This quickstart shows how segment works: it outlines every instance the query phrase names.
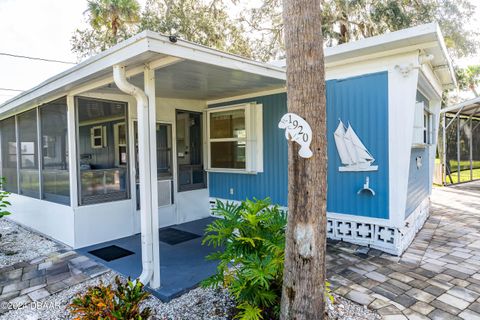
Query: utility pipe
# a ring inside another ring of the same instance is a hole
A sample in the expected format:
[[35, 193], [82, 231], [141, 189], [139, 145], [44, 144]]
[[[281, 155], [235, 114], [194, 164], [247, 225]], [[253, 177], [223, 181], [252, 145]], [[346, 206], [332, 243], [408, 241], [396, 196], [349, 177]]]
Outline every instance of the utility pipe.
[[143, 130], [149, 126], [148, 117], [148, 98], [144, 91], [130, 83], [126, 80], [125, 66], [113, 65], [113, 74], [114, 82], [121, 91], [135, 97], [137, 104], [138, 127], [139, 167], [140, 191], [141, 238], [142, 258], [142, 272], [138, 279], [142, 284], [147, 285], [153, 277], [153, 249], [152, 226], [152, 211], [150, 197], [148, 185], [150, 186], [150, 175], [147, 174], [146, 169], [150, 167], [150, 162], [148, 141], [149, 139], [148, 130]]

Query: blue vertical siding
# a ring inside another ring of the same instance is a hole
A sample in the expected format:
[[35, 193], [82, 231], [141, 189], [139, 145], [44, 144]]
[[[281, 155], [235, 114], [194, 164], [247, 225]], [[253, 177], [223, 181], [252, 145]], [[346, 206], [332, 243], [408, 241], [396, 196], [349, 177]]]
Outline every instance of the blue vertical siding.
[[[231, 105], [252, 102], [263, 105], [263, 140], [264, 150], [263, 154], [264, 162], [264, 172], [256, 174], [223, 173], [209, 172], [209, 192], [211, 197], [242, 201], [246, 199], [271, 197], [272, 202], [283, 206], [287, 206], [288, 179], [288, 168], [287, 144], [283, 130], [278, 129], [278, 124], [283, 114], [287, 113], [287, 108], [286, 93], [277, 94], [230, 102], [227, 105]], [[229, 193], [231, 187], [234, 192], [233, 196]], [[208, 107], [217, 107], [222, 105], [211, 105]]]
[[[429, 155], [429, 148], [415, 148], [411, 150], [411, 153], [409, 171], [408, 189], [407, 194], [407, 201], [406, 206], [405, 217], [408, 217], [429, 194], [430, 183], [429, 174], [429, 168], [430, 164]], [[417, 167], [416, 157], [422, 157], [422, 164], [420, 168]]]
[[[339, 80], [331, 80], [327, 82], [327, 119], [328, 141], [328, 183], [327, 208], [330, 212], [388, 219], [388, 77], [386, 72]], [[255, 175], [227, 173], [209, 173], [209, 191], [211, 197], [235, 200], [270, 197], [274, 203], [287, 206], [288, 170], [287, 142], [284, 136], [284, 131], [279, 129], [277, 125], [283, 114], [287, 112], [286, 93], [267, 96], [232, 102], [228, 104], [254, 102], [263, 104], [264, 155], [264, 172]], [[339, 172], [340, 161], [333, 138], [333, 133], [337, 127], [339, 117], [346, 124], [350, 123], [360, 138], [376, 160], [374, 164], [379, 166], [379, 170], [372, 172]], [[357, 192], [363, 185], [366, 176], [370, 177], [370, 186], [377, 192], [374, 197], [363, 194], [358, 195]], [[229, 192], [231, 187], [234, 191], [233, 196]], [[221, 105], [212, 105], [208, 107], [217, 107]]]
[[[329, 212], [388, 219], [389, 190], [388, 184], [388, 72], [381, 72], [340, 80], [332, 80], [327, 82], [327, 123], [328, 157], [328, 183], [327, 208]], [[346, 126], [350, 124], [365, 146], [375, 159], [374, 165], [378, 165], [378, 171], [362, 172], [338, 172], [341, 163], [334, 140], [334, 133], [339, 123], [340, 118]], [[356, 194], [364, 185], [367, 176], [370, 180], [370, 187], [376, 192], [375, 197], [367, 193]]]

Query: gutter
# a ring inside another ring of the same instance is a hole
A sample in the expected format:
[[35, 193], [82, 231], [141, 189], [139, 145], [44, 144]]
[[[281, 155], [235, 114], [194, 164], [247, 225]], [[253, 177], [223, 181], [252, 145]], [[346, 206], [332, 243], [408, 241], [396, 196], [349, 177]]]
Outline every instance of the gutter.
[[[146, 167], [150, 168], [150, 165], [139, 165], [139, 180], [144, 183], [140, 183], [140, 204], [141, 226], [142, 269], [142, 272], [138, 279], [142, 284], [147, 285], [153, 277], [154, 264], [153, 261], [153, 241], [152, 218], [151, 201], [147, 197], [147, 186], [150, 186], [149, 177], [146, 173]], [[139, 163], [144, 163], [150, 160], [150, 156], [146, 157], [149, 153], [149, 147], [146, 143], [147, 138], [143, 136], [141, 128], [146, 128], [148, 125], [148, 98], [144, 91], [128, 82], [124, 66], [113, 65], [113, 74], [114, 82], [121, 91], [135, 97], [137, 104], [137, 108], [139, 135], [138, 143], [139, 151]]]

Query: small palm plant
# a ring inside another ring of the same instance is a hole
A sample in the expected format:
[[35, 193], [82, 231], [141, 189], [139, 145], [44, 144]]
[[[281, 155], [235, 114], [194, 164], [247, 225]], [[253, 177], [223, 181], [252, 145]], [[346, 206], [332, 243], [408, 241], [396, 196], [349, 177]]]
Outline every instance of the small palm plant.
[[10, 202], [6, 200], [9, 197], [10, 193], [8, 192], [3, 190], [3, 186], [5, 185], [5, 178], [1, 177], [0, 180], [0, 218], [4, 217], [4, 216], [12, 214], [10, 212], [5, 209], [12, 204]]
[[211, 260], [220, 260], [217, 273], [203, 282], [203, 286], [216, 288], [221, 287], [227, 288], [236, 300], [238, 312], [236, 317], [243, 320], [272, 319], [278, 318], [282, 287], [285, 243], [286, 213], [277, 206], [272, 206], [269, 198], [263, 200], [245, 201], [240, 204], [217, 202], [214, 211], [215, 215], [224, 218], [213, 221], [206, 229], [206, 234], [203, 243], [222, 249], [206, 257]]

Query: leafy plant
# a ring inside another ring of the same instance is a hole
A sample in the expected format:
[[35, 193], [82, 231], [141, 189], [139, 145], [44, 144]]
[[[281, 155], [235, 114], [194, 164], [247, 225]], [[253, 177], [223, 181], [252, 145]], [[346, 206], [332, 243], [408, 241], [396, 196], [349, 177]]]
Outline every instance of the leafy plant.
[[129, 277], [126, 282], [122, 282], [117, 275], [115, 279], [116, 288], [114, 289], [111, 284], [107, 286], [101, 282], [98, 286], [90, 287], [85, 294], [74, 298], [68, 308], [71, 314], [78, 320], [139, 320], [146, 319], [150, 316], [151, 312], [150, 308], [145, 308], [140, 311], [140, 303], [148, 298], [149, 294], [143, 290], [143, 284], [138, 281], [131, 281]]
[[203, 243], [222, 249], [206, 257], [211, 260], [220, 260], [217, 273], [203, 282], [204, 287], [226, 287], [236, 300], [238, 312], [236, 318], [246, 320], [278, 318], [282, 287], [285, 241], [286, 213], [277, 206], [272, 206], [269, 198], [262, 200], [253, 199], [256, 201], [246, 200], [239, 205], [232, 203], [224, 203], [217, 201], [216, 206], [213, 210], [216, 215], [223, 218], [212, 222], [206, 229], [206, 236]]
[[9, 192], [3, 190], [3, 187], [6, 181], [4, 177], [1, 177], [0, 180], [0, 218], [4, 217], [4, 216], [12, 214], [10, 212], [6, 210], [7, 207], [11, 205], [11, 203], [10, 202], [6, 200], [10, 194]]

